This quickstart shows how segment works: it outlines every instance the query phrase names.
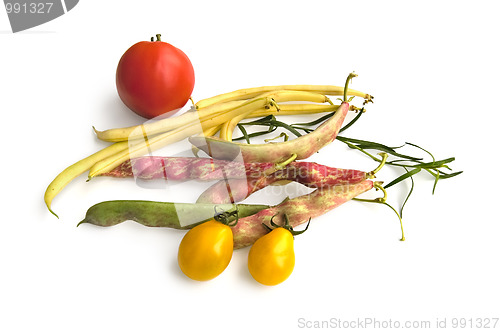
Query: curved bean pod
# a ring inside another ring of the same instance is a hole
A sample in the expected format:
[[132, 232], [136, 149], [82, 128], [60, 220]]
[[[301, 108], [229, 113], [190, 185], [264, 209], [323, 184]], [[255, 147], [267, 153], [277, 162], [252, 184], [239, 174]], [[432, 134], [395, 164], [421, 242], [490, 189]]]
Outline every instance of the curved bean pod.
[[312, 132], [289, 141], [277, 143], [257, 144], [247, 144], [230, 142], [214, 137], [190, 137], [189, 140], [194, 146], [203, 151], [215, 159], [234, 160], [241, 155], [244, 162], [272, 162], [289, 158], [293, 153], [297, 154], [297, 160], [306, 159], [319, 150], [333, 141], [336, 137], [340, 129], [349, 109], [349, 102], [343, 102], [333, 116]]
[[51, 208], [52, 201], [58, 194], [61, 190], [73, 180], [88, 170], [98, 161], [123, 149], [127, 146], [126, 142], [120, 142], [111, 145], [73, 164], [65, 169], [59, 174], [54, 179], [47, 187], [44, 196], [44, 200], [48, 210], [58, 218], [57, 214], [55, 214]]

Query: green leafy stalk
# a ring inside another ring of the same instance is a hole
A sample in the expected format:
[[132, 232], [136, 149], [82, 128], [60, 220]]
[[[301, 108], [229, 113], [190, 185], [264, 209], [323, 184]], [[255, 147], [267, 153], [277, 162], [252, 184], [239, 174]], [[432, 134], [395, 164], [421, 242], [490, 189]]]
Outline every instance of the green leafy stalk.
[[243, 136], [249, 145], [250, 143], [250, 138], [246, 130], [243, 125], [239, 124], [237, 125], [241, 132], [242, 132]]
[[[385, 152], [394, 158], [386, 161], [386, 165], [398, 168], [403, 168], [405, 173], [397, 177], [383, 187], [386, 189], [408, 179], [412, 182], [409, 192], [401, 206], [399, 213], [391, 206], [386, 203], [397, 214], [401, 221], [403, 213], [403, 209], [413, 192], [415, 184], [414, 176], [424, 170], [429, 174], [434, 177], [432, 192], [434, 194], [439, 180], [447, 179], [459, 175], [462, 171], [448, 173], [444, 170], [452, 171], [448, 164], [454, 161], [454, 157], [437, 160], [432, 153], [416, 144], [408, 142], [400, 146], [392, 147], [381, 143], [360, 139], [337, 136], [337, 140], [345, 144], [350, 148], [360, 152], [377, 162], [382, 162], [381, 158], [369, 151], [381, 152]], [[298, 137], [302, 136], [301, 130], [305, 134], [314, 131], [315, 126], [319, 125], [330, 118], [336, 112], [331, 112], [312, 121], [304, 123], [287, 124], [278, 120], [272, 115], [267, 116], [253, 121], [238, 124], [243, 136], [234, 139], [239, 140], [245, 139], [249, 143], [251, 138], [271, 133], [279, 128], [283, 128]], [[431, 159], [431, 161], [425, 161], [423, 157], [400, 153], [398, 150], [406, 146], [415, 148], [426, 153]], [[362, 109], [350, 122], [341, 128], [339, 132], [343, 132], [349, 128], [359, 120], [364, 113]], [[245, 126], [267, 126], [268, 130], [255, 132], [250, 134], [245, 130]], [[347, 84], [352, 77], [345, 82]]]

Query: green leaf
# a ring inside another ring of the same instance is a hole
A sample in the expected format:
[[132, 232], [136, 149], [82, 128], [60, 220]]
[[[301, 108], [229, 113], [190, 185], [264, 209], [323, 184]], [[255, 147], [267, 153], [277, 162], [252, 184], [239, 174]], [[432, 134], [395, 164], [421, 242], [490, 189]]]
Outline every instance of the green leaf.
[[447, 164], [455, 160], [454, 156], [450, 158], [444, 159], [443, 160], [435, 161], [427, 163], [420, 163], [419, 162], [418, 167], [423, 168], [428, 168], [430, 169], [442, 167], [446, 164]]
[[[251, 138], [256, 137], [267, 134], [274, 132], [277, 128], [277, 127], [270, 131], [269, 130], [263, 131], [255, 132], [248, 134], [248, 137]], [[233, 141], [236, 141], [245, 139], [245, 136], [241, 136], [241, 137], [234, 138]]]
[[435, 159], [432, 153], [431, 153], [427, 150], [415, 144], [408, 142], [404, 143], [407, 145], [409, 145], [415, 147], [425, 152], [430, 155], [433, 161], [435, 161]]
[[397, 157], [403, 158], [408, 160], [413, 161], [421, 160], [423, 158], [418, 158], [398, 153], [392, 148], [380, 143], [377, 143], [364, 140], [356, 139], [349, 138], [341, 136], [337, 136], [337, 139], [345, 143], [346, 142], [357, 144], [359, 149], [364, 150], [368, 149], [372, 149], [382, 151]]
[[339, 133], [344, 131], [353, 125], [361, 116], [364, 112], [363, 110], [360, 110], [353, 120], [352, 120], [347, 124], [339, 130]]
[[440, 177], [440, 173], [438, 172], [437, 171], [433, 187], [432, 194], [434, 195], [437, 183], [438, 183]]
[[319, 118], [313, 121], [306, 123], [300, 123], [292, 124], [292, 126], [313, 126], [321, 123], [333, 116], [335, 113], [336, 112], [332, 112]]
[[386, 189], [406, 179], [407, 178], [412, 176], [420, 172], [421, 170], [420, 168], [416, 168], [404, 174], [395, 179], [388, 184], [383, 187]]
[[286, 129], [298, 137], [302, 136], [303, 135], [294, 128], [292, 126], [280, 121], [275, 120], [275, 121], [272, 122], [272, 126], [273, 125], [279, 126]]
[[241, 132], [242, 132], [243, 136], [249, 145], [250, 143], [250, 138], [246, 130], [243, 125], [239, 124], [237, 125]]
[[440, 179], [445, 179], [453, 177], [458, 175], [464, 172], [462, 171], [457, 171], [459, 172], [455, 172], [450, 174], [444, 174], [444, 176], [442, 172], [441, 171]]
[[241, 122], [238, 124], [243, 125], [267, 125], [269, 121], [271, 121], [275, 119], [274, 115], [269, 115], [264, 117], [253, 121], [247, 122]]
[[306, 133], [310, 133], [310, 132], [314, 131], [314, 129], [301, 127], [297, 126], [294, 126], [292, 127], [298, 130], [302, 130]]

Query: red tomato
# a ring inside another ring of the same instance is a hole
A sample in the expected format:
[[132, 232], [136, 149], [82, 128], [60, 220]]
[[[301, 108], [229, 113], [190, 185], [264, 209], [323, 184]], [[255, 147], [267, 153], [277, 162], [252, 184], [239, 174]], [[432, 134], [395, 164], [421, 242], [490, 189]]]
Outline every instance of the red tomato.
[[180, 49], [160, 40], [159, 34], [156, 41], [145, 41], [139, 42], [129, 48], [122, 56], [117, 67], [116, 82], [118, 93], [122, 101], [134, 112], [148, 119], [167, 114], [183, 107], [191, 96], [194, 86], [194, 70], [189, 58]]

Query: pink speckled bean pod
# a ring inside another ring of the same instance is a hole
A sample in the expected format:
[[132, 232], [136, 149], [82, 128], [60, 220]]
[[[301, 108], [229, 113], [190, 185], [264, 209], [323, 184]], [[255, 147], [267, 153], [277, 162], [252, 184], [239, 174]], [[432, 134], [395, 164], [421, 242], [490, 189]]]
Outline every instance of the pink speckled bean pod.
[[277, 171], [270, 175], [244, 179], [233, 179], [229, 178], [221, 180], [210, 187], [201, 194], [197, 201], [199, 203], [208, 203], [221, 204], [239, 202], [245, 199], [253, 193], [279, 181], [295, 181], [311, 188], [319, 188], [330, 187], [338, 185], [354, 184], [363, 181], [369, 177], [369, 173], [363, 171], [335, 168], [330, 167], [310, 162], [292, 162], [283, 169]]
[[333, 141], [336, 137], [340, 129], [349, 109], [349, 102], [343, 102], [333, 116], [322, 124], [312, 132], [289, 141], [277, 143], [255, 144], [249, 144], [229, 142], [215, 137], [190, 137], [189, 140], [191, 144], [203, 151], [215, 159], [230, 160], [234, 160], [241, 157], [245, 163], [260, 162], [274, 162], [287, 159], [295, 153], [297, 156], [296, 160], [302, 160], [309, 157]]
[[123, 163], [111, 171], [106, 173], [100, 174], [100, 176], [107, 176], [123, 178], [130, 177], [134, 177], [146, 180], [161, 179], [166, 179], [180, 181], [192, 180], [193, 179], [204, 181], [218, 180], [226, 178], [243, 178], [260, 176], [265, 171], [274, 167], [274, 163], [246, 163], [234, 162], [223, 160], [216, 160], [208, 158], [186, 157], [168, 157], [150, 156], [135, 158]]
[[310, 194], [287, 200], [280, 204], [260, 211], [253, 215], [239, 219], [237, 224], [232, 227], [234, 243], [234, 248], [236, 249], [251, 245], [259, 238], [269, 232], [262, 224], [266, 224], [270, 227], [270, 218], [276, 215], [273, 221], [279, 225], [283, 223], [283, 215], [286, 214], [292, 227], [295, 227], [306, 222], [311, 218], [317, 217], [333, 209], [359, 195], [373, 188], [373, 182], [369, 180], [365, 180], [356, 184], [352, 184], [339, 186], [335, 186], [316, 190]]
[[[170, 157], [151, 156], [147, 157], [139, 157], [125, 162], [111, 171], [99, 175], [122, 178], [134, 177], [145, 180], [166, 179], [180, 181], [194, 180], [207, 181], [212, 181], [228, 179], [259, 179], [264, 173], [269, 174], [276, 165], [272, 163], [244, 163], [193, 157]], [[345, 179], [354, 178], [361, 178], [365, 176], [365, 172], [330, 167], [311, 162], [291, 162], [283, 170], [278, 170], [274, 173], [282, 180], [294, 180], [310, 187], [319, 187], [337, 184], [330, 182], [337, 178]], [[351, 180], [345, 183], [352, 183]]]

